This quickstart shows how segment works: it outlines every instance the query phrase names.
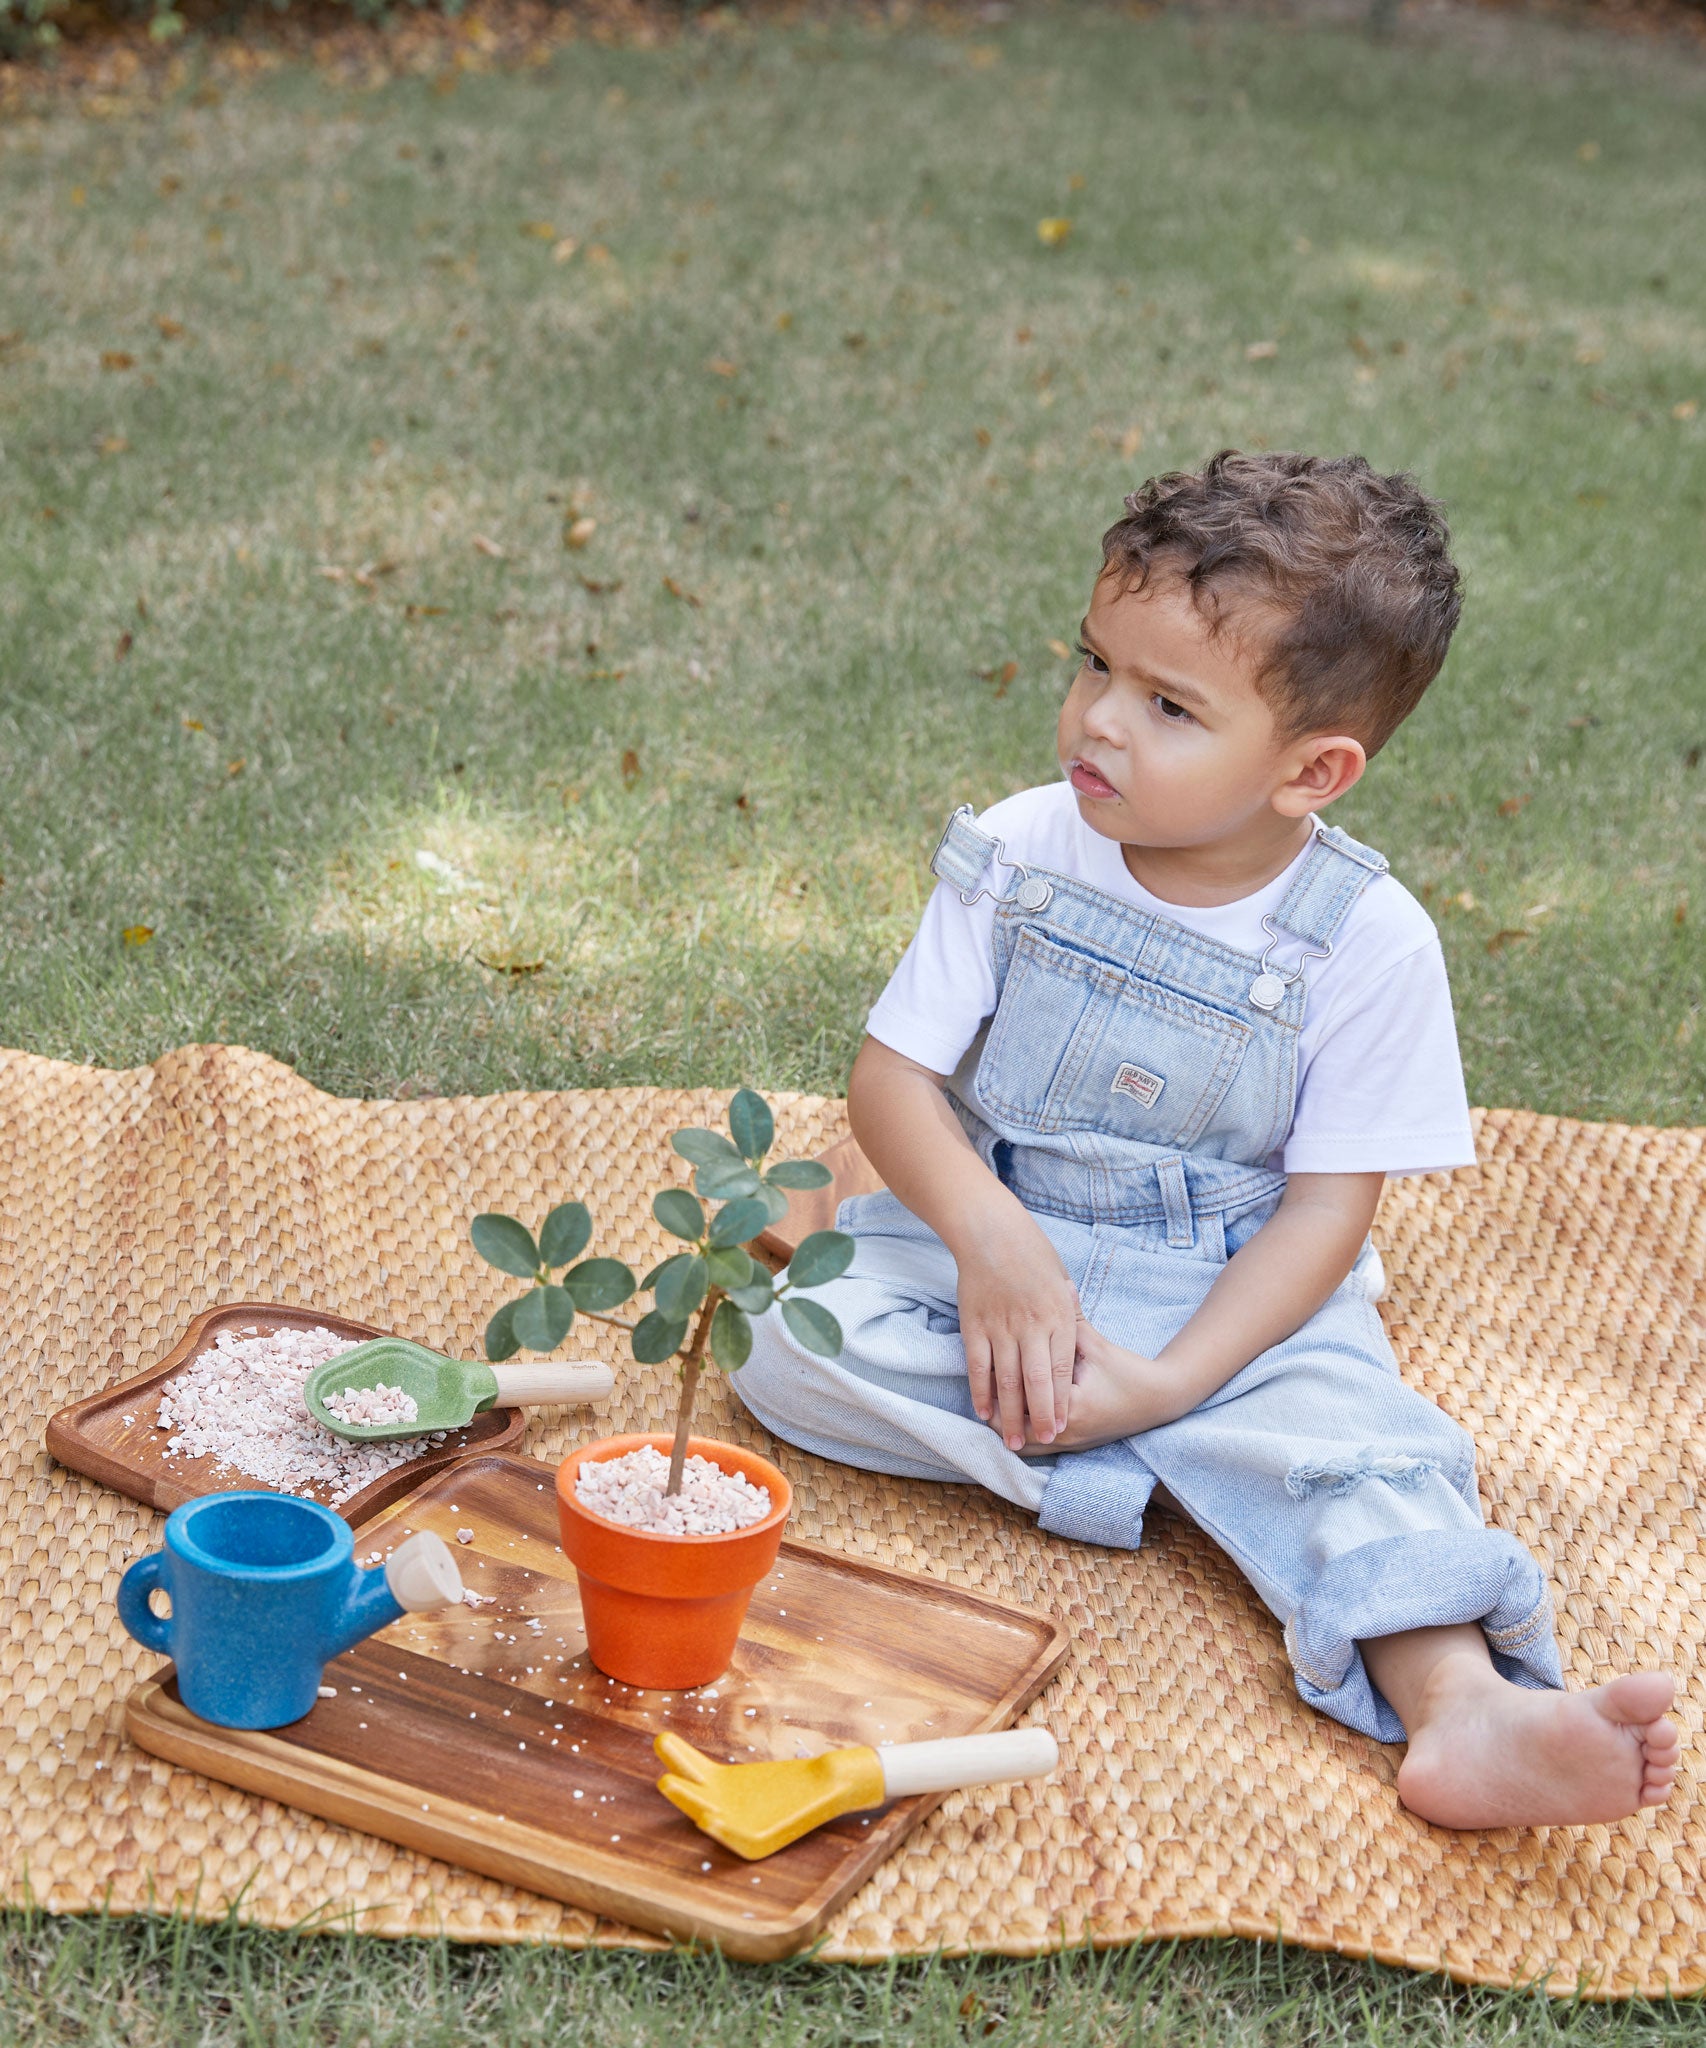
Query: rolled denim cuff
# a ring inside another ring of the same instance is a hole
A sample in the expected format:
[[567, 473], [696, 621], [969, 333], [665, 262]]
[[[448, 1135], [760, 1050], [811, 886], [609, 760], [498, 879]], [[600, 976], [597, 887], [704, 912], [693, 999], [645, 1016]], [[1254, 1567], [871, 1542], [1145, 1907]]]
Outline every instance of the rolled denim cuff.
[[1339, 1555], [1323, 1570], [1285, 1625], [1285, 1642], [1301, 1697], [1328, 1715], [1381, 1742], [1402, 1743], [1407, 1737], [1399, 1717], [1369, 1679], [1358, 1641], [1416, 1629], [1474, 1622], [1485, 1632], [1495, 1670], [1517, 1684], [1536, 1689], [1561, 1689], [1564, 1683], [1545, 1580], [1535, 1560], [1513, 1537], [1498, 1529], [1429, 1531], [1382, 1538]]
[[1048, 1533], [1114, 1548], [1136, 1550], [1141, 1547], [1144, 1513], [1157, 1481], [1154, 1472], [1124, 1441], [1061, 1456], [1050, 1474], [1038, 1513], [1038, 1526]]

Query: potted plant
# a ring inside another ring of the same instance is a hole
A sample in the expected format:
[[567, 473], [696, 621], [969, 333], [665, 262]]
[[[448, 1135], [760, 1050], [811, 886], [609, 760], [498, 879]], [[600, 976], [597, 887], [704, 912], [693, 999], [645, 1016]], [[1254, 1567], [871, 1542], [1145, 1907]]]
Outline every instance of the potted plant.
[[[854, 1255], [853, 1239], [832, 1229], [802, 1239], [780, 1284], [745, 1246], [786, 1212], [788, 1192], [827, 1186], [830, 1171], [809, 1159], [766, 1162], [774, 1141], [773, 1114], [761, 1095], [742, 1087], [729, 1103], [729, 1135], [694, 1127], [673, 1133], [672, 1148], [693, 1166], [693, 1189], [672, 1185], [653, 1197], [653, 1214], [683, 1246], [638, 1281], [623, 1261], [583, 1255], [592, 1238], [591, 1214], [578, 1200], [553, 1207], [536, 1236], [515, 1218], [491, 1212], [475, 1217], [470, 1234], [481, 1257], [530, 1286], [493, 1315], [485, 1338], [487, 1357], [497, 1363], [521, 1350], [554, 1351], [582, 1314], [626, 1328], [636, 1362], [680, 1360], [681, 1392], [674, 1432], [606, 1438], [571, 1453], [558, 1469], [557, 1492], [563, 1548], [576, 1567], [591, 1660], [608, 1675], [633, 1685], [679, 1689], [709, 1682], [727, 1669], [753, 1588], [773, 1566], [792, 1496], [777, 1466], [754, 1451], [691, 1435], [694, 1401], [706, 1362], [734, 1373], [751, 1354], [751, 1318], [776, 1306], [799, 1341], [824, 1357], [839, 1354], [843, 1335], [835, 1316], [805, 1293], [844, 1274]], [[637, 1322], [611, 1313], [635, 1295], [650, 1292], [653, 1305]]]

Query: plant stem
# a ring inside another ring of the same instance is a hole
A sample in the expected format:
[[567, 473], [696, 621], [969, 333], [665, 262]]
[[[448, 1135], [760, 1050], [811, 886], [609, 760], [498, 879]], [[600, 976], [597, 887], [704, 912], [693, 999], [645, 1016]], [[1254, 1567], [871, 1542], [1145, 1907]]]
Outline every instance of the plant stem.
[[638, 1326], [633, 1321], [607, 1313], [577, 1309], [577, 1314], [621, 1328], [631, 1330]]
[[683, 1381], [665, 1497], [675, 1496], [680, 1491], [695, 1398], [703, 1359], [715, 1310], [723, 1298], [723, 1291], [713, 1285], [708, 1291], [683, 1358]]

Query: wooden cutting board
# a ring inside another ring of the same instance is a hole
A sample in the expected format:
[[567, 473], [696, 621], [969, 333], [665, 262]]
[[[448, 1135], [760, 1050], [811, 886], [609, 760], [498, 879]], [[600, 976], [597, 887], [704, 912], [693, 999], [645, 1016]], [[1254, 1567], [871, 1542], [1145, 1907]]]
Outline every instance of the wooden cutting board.
[[[186, 1711], [167, 1666], [130, 1696], [125, 1725], [140, 1746], [176, 1763], [522, 1887], [682, 1940], [711, 1941], [735, 1957], [765, 1960], [797, 1951], [939, 1801], [939, 1796], [903, 1799], [870, 1816], [844, 1816], [761, 1863], [746, 1863], [707, 1838], [659, 1795], [652, 1737], [673, 1728], [721, 1761], [817, 1753], [828, 1746], [917, 1740], [1005, 1727], [1037, 1693], [1066, 1656], [1068, 1633], [1053, 1617], [800, 1543], [784, 1541], [776, 1568], [755, 1593], [733, 1666], [715, 1685], [684, 1694], [632, 1689], [606, 1678], [588, 1663], [573, 1569], [559, 1549], [552, 1466], [489, 1454], [426, 1477], [410, 1495], [357, 1521], [357, 1557], [373, 1563], [408, 1532], [429, 1528], [452, 1544], [466, 1583], [490, 1604], [406, 1617], [326, 1669], [336, 1693], [291, 1727], [259, 1734], [213, 1728]], [[1024, 1788], [995, 1787], [966, 1796], [991, 1803], [1031, 1796]]]
[[[280, 1329], [323, 1328], [356, 1341], [394, 1333], [336, 1315], [272, 1304], [249, 1302], [210, 1308], [195, 1317], [171, 1351], [155, 1365], [59, 1411], [47, 1425], [47, 1448], [61, 1463], [150, 1506], [166, 1511], [209, 1493], [233, 1488], [279, 1490], [208, 1458], [166, 1457], [166, 1433], [155, 1428], [159, 1399], [167, 1383], [186, 1370], [228, 1330], [268, 1335]], [[337, 1511], [353, 1522], [413, 1489], [425, 1475], [462, 1459], [470, 1452], [491, 1452], [510, 1446], [526, 1426], [524, 1411], [499, 1408], [484, 1412], [440, 1446], [382, 1476], [338, 1506]]]

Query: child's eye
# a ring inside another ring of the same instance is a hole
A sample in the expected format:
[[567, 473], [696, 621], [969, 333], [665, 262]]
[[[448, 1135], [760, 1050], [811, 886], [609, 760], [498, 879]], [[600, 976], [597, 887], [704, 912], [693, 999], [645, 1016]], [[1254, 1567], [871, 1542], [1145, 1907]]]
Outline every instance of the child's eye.
[[1074, 648], [1080, 659], [1082, 664], [1090, 669], [1091, 673], [1100, 676], [1109, 673], [1107, 665], [1100, 656], [1092, 652], [1081, 642], [1074, 642]]
[[1184, 723], [1195, 722], [1191, 713], [1175, 701], [1157, 693], [1151, 699], [1165, 721], [1173, 723]]

